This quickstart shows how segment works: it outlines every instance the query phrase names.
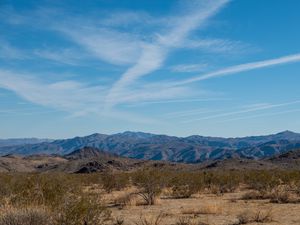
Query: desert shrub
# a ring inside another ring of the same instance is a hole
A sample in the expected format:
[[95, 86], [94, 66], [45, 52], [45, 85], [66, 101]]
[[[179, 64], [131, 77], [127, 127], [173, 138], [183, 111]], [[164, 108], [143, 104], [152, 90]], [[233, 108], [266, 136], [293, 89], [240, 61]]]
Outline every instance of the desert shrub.
[[290, 201], [290, 197], [289, 193], [285, 190], [278, 190], [278, 188], [274, 190], [270, 196], [270, 202], [275, 203], [289, 203]]
[[295, 171], [291, 170], [287, 170], [283, 171], [277, 171], [277, 175], [282, 182], [287, 185], [291, 185], [290, 186], [295, 184], [299, 182], [300, 178], [300, 172], [299, 170]]
[[187, 198], [191, 197], [192, 194], [194, 194], [194, 192], [190, 187], [189, 185], [182, 185], [180, 186], [173, 186], [171, 189], [170, 194], [169, 192], [170, 197], [177, 199], [182, 198]]
[[220, 190], [220, 193], [231, 193], [235, 191], [239, 185], [240, 183], [239, 179], [234, 174], [224, 175], [224, 174], [218, 177], [218, 183], [215, 185], [218, 185]]
[[0, 225], [53, 225], [53, 222], [51, 217], [48, 212], [44, 210], [32, 208], [27, 208], [23, 209], [18, 209], [10, 210], [4, 213], [0, 216]]
[[279, 186], [275, 188], [274, 188], [273, 192], [270, 195], [270, 202], [273, 203], [277, 203], [281, 204], [288, 203], [299, 203], [300, 201], [298, 197], [297, 199], [297, 194], [293, 193], [290, 190], [289, 191], [287, 186]]
[[142, 197], [147, 205], [154, 205], [155, 203], [156, 198], [158, 197], [166, 183], [165, 182], [166, 177], [163, 176], [163, 174], [156, 170], [148, 169], [144, 169], [138, 171], [134, 173], [132, 177], [133, 181], [133, 184], [139, 188], [139, 190], [137, 194]]
[[116, 173], [108, 172], [110, 173], [103, 174], [101, 177], [101, 183], [104, 190], [109, 193], [114, 190], [121, 190], [129, 186], [130, 182], [130, 178], [128, 174], [126, 173]]
[[170, 189], [170, 194], [169, 192], [170, 197], [175, 198], [188, 198], [205, 188], [204, 187], [203, 178], [203, 174], [201, 173], [189, 172], [175, 172], [169, 174], [169, 177], [167, 185]]
[[102, 225], [106, 223], [111, 220], [111, 212], [104, 207], [101, 203], [101, 199], [97, 198], [99, 196], [86, 194], [80, 196], [74, 197], [70, 197], [64, 200], [64, 203], [60, 205], [57, 209], [56, 213], [55, 222], [60, 225]]
[[114, 199], [114, 205], [120, 207], [118, 208], [122, 208], [126, 206], [131, 205], [133, 204], [136, 197], [137, 197], [135, 193], [124, 193], [124, 194]]
[[11, 192], [11, 189], [9, 184], [11, 183], [11, 179], [12, 177], [6, 174], [1, 174], [0, 172], [0, 207], [8, 196], [10, 196]]
[[222, 194], [232, 192], [234, 192], [242, 181], [242, 178], [238, 172], [229, 171], [225, 172], [220, 172], [214, 171], [216, 172], [206, 172], [203, 174], [204, 178], [203, 177], [205, 188], [209, 190], [214, 194]]
[[294, 186], [295, 192], [295, 193], [299, 198], [300, 196], [300, 178], [299, 181], [295, 182]]
[[265, 199], [269, 197], [270, 196], [264, 195], [258, 191], [254, 190], [253, 190], [251, 191], [250, 191], [244, 194], [243, 195], [241, 198], [243, 200], [254, 200]]
[[249, 171], [245, 176], [245, 183], [252, 189], [262, 192], [268, 192], [272, 191], [272, 189], [281, 184], [280, 174], [279, 176], [278, 173], [270, 171]]
[[66, 175], [60, 174], [30, 174], [23, 177], [21, 175], [17, 175], [12, 179], [10, 184], [11, 196], [10, 200], [13, 205], [31, 205], [29, 204], [38, 205], [44, 205], [50, 207], [56, 207], [62, 200], [66, 194], [75, 194], [81, 191], [80, 188], [81, 185], [77, 183], [77, 181]]
[[[5, 178], [5, 184], [6, 188], [1, 187], [1, 195], [6, 197], [5, 204], [10, 206], [12, 214], [5, 214], [6, 216], [1, 220], [6, 221], [17, 221], [21, 218], [33, 218], [39, 220], [47, 216], [53, 219], [50, 225], [102, 225], [110, 219], [110, 211], [105, 208], [101, 203], [101, 196], [97, 194], [92, 195], [85, 191], [84, 186], [90, 182], [82, 175], [60, 174], [10, 174], [9, 179]], [[42, 216], [38, 217], [41, 213], [26, 211], [14, 211], [14, 209], [25, 209], [30, 206], [34, 206], [47, 209], [47, 214], [42, 214]], [[11, 225], [17, 225], [20, 223], [12, 222]], [[3, 176], [0, 176], [1, 181], [4, 180]], [[40, 222], [41, 225], [48, 224]], [[35, 224], [33, 221], [28, 224]], [[25, 221], [23, 225], [27, 225]]]

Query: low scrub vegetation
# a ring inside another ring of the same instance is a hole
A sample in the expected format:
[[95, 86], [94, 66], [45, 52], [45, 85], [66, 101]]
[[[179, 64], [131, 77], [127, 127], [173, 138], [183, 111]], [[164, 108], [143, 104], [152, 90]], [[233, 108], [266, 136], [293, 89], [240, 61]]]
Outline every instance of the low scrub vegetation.
[[[221, 171], [208, 172], [200, 171], [175, 171], [164, 169], [151, 169], [147, 168], [136, 171], [104, 174], [100, 173], [88, 174], [67, 174], [59, 173], [37, 174], [4, 173], [0, 174], [0, 225], [21, 225], [34, 224], [69, 225], [126, 224], [126, 218], [113, 218], [109, 206], [118, 206], [120, 210], [126, 206], [155, 205], [158, 199], [163, 198], [181, 199], [195, 197], [207, 194], [219, 196], [228, 193], [234, 192], [240, 189], [247, 190], [242, 199], [247, 201], [251, 200], [266, 199], [273, 203], [300, 203], [300, 171]], [[189, 216], [222, 214], [222, 209], [219, 205], [209, 202], [202, 207], [182, 210], [180, 214]], [[250, 215], [242, 214], [238, 216], [239, 224], [271, 220], [271, 215], [259, 212]], [[157, 220], [142, 217], [135, 224], [159, 224], [163, 220], [161, 215]], [[111, 201], [107, 203], [105, 196], [112, 193], [120, 193]], [[192, 222], [183, 219], [176, 224], [192, 224]]]

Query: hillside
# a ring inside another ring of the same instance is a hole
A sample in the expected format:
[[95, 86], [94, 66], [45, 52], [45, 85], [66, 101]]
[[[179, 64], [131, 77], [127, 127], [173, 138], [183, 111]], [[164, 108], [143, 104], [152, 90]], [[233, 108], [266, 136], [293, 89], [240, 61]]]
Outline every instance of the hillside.
[[237, 138], [230, 138], [208, 137], [195, 135], [184, 138], [172, 136], [151, 134], [139, 132], [127, 132], [111, 135], [99, 134], [95, 134], [83, 137], [77, 137], [69, 139], [57, 140], [50, 142], [46, 142], [34, 144], [24, 144], [16, 146], [10, 146], [0, 147], [0, 155], [13, 154], [23, 155], [42, 154], [51, 154], [66, 155], [76, 150], [87, 146], [100, 149], [106, 152], [130, 158], [150, 160], [163, 160], [177, 162], [196, 163], [210, 160], [229, 159], [235, 157], [247, 159], [258, 159], [270, 157], [277, 154], [284, 153], [292, 149], [300, 148], [300, 134], [295, 133], [288, 131], [272, 135]]
[[0, 172], [59, 172], [76, 173], [80, 173], [99, 172], [109, 170], [121, 170], [123, 171], [128, 170], [137, 162], [134, 160], [119, 157], [99, 150], [94, 148], [88, 147], [84, 147], [86, 148], [79, 149], [65, 156], [51, 155], [32, 155], [26, 156], [8, 155], [0, 157]]
[[300, 149], [298, 149], [296, 150], [290, 151], [283, 154], [276, 155], [267, 160], [273, 164], [279, 165], [280, 167], [288, 169], [293, 168], [299, 168], [300, 170]]
[[253, 159], [245, 159], [236, 157], [232, 158], [215, 160], [209, 160], [196, 164], [174, 163], [165, 161], [141, 160], [126, 158], [111, 154], [92, 147], [84, 147], [84, 148], [76, 150], [64, 156], [52, 155], [31, 155], [27, 156], [9, 155], [0, 157], [0, 172], [56, 172], [79, 173], [86, 173], [112, 171], [128, 171], [143, 168], [141, 167], [162, 168], [168, 168], [174, 170], [196, 171], [201, 170], [258, 170], [281, 169], [291, 169], [300, 170], [300, 150], [293, 150], [283, 154], [279, 154], [273, 157], [259, 160]]

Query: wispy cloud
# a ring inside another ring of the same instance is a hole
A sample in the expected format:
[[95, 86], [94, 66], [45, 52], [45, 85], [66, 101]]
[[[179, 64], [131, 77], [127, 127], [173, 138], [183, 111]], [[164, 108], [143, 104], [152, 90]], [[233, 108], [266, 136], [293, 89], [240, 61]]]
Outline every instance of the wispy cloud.
[[182, 43], [182, 47], [191, 49], [196, 50], [200, 49], [206, 51], [206, 52], [221, 53], [229, 53], [231, 54], [238, 53], [246, 51], [251, 52], [256, 51], [259, 49], [257, 47], [251, 46], [248, 44], [242, 43], [242, 42], [223, 39], [217, 39], [213, 38], [209, 39], [203, 39], [188, 39], [184, 42]]
[[184, 103], [201, 102], [219, 101], [227, 100], [229, 99], [223, 98], [216, 98], [210, 97], [212, 98], [190, 98], [172, 99], [165, 100], [153, 101], [147, 101], [131, 104], [127, 104], [128, 107], [134, 107], [144, 105], [159, 104], [163, 104]]
[[257, 69], [269, 67], [279, 65], [290, 63], [300, 62], [300, 54], [292, 54], [294, 55], [290, 55], [277, 58], [273, 59], [254, 62], [243, 64], [238, 65], [230, 67], [229, 67], [202, 75], [187, 79], [174, 84], [175, 85], [183, 85], [195, 82], [214, 78], [242, 72], [249, 71]]
[[6, 116], [20, 116], [20, 115], [22, 116], [26, 116], [39, 115], [55, 113], [58, 111], [54, 110], [49, 110], [45, 111], [37, 110], [27, 110], [21, 109], [23, 110], [0, 110], [1, 117]]
[[[43, 25], [42, 29], [58, 32], [69, 41], [76, 43], [82, 52], [77, 51], [72, 48], [60, 49], [51, 48], [34, 50], [31, 55], [53, 61], [71, 65], [75, 65], [83, 58], [82, 53], [88, 53], [99, 60], [127, 69], [115, 83], [103, 86], [92, 86], [71, 80], [49, 83], [39, 80], [40, 76], [16, 75], [17, 71], [0, 71], [2, 80], [0, 86], [15, 92], [27, 100], [35, 103], [78, 113], [93, 111], [112, 110], [113, 106], [126, 104], [130, 106], [152, 104], [158, 104], [201, 101], [201, 91], [197, 91], [187, 84], [195, 82], [247, 71], [300, 61], [300, 54], [290, 55], [273, 59], [242, 64], [229, 67], [177, 82], [163, 82], [159, 83], [139, 82], [139, 79], [162, 68], [173, 49], [182, 48], [199, 48], [217, 52], [222, 51], [226, 52], [235, 48], [240, 43], [228, 40], [216, 39], [201, 39], [191, 37], [194, 30], [205, 27], [209, 19], [217, 13], [230, 1], [226, 0], [201, 0], [199, 1], [191, 1], [180, 7], [179, 13], [159, 18], [155, 18], [146, 13], [132, 12], [118, 12], [112, 15], [106, 15], [100, 19], [86, 19], [81, 17], [73, 18], [67, 15], [63, 21], [54, 20], [46, 26], [48, 18], [53, 18], [53, 11], [41, 11], [36, 15], [43, 15], [39, 24]], [[208, 64], [179, 64], [168, 68], [175, 72], [182, 72], [187, 73], [206, 70]], [[8, 44], [0, 49], [15, 58], [21, 57], [20, 52]], [[146, 29], [142, 24], [157, 27], [141, 33], [129, 28], [135, 24]], [[20, 24], [24, 15], [9, 18], [10, 24]], [[267, 105], [241, 110], [240, 114], [249, 110], [263, 110]], [[222, 116], [234, 115], [239, 112], [233, 112]], [[216, 117], [210, 115], [207, 119]], [[67, 96], [62, 98], [58, 96]]]
[[[158, 103], [159, 102], [164, 102], [164, 103], [168, 102], [175, 101], [179, 102], [181, 100], [174, 100], [179, 95], [183, 97], [194, 95], [196, 92], [189, 88], [185, 87], [173, 87], [159, 88], [162, 86], [157, 85], [156, 88], [152, 86], [150, 87], [146, 85], [130, 90], [123, 90], [123, 92], [119, 92], [119, 98], [114, 100], [113, 101], [114, 104], [126, 104], [126, 105], [130, 104], [131, 106], [135, 104], [141, 105]], [[153, 92], [153, 88], [157, 90], [158, 91]]]
[[96, 57], [106, 62], [116, 65], [125, 65], [134, 63], [137, 59], [140, 53], [140, 49], [142, 44], [141, 42], [135, 35], [117, 31], [112, 29], [102, 28], [97, 27], [97, 25], [82, 24], [81, 26], [74, 26], [71, 21], [69, 23], [61, 25], [55, 25], [53, 29], [55, 29], [61, 32], [65, 35], [71, 38], [74, 42], [78, 44]]
[[[208, 19], [218, 12], [229, 0], [202, 0], [200, 1], [190, 1], [186, 4], [178, 6], [177, 10], [182, 12], [162, 17], [155, 17], [143, 12], [125, 12], [106, 13], [100, 18], [94, 15], [89, 18], [84, 18], [80, 16], [73, 17], [72, 14], [64, 13], [57, 9], [53, 10], [47, 8], [39, 7], [37, 11], [32, 13], [38, 19], [38, 23], [36, 23], [28, 17], [29, 14], [10, 16], [6, 18], [24, 18], [16, 24], [27, 24], [39, 26], [39, 29], [44, 29], [57, 32], [63, 35], [67, 39], [77, 44], [83, 51], [100, 60], [117, 66], [130, 66], [112, 86], [106, 95], [104, 105], [108, 108], [117, 104], [133, 103], [139, 101], [149, 101], [170, 100], [186, 97], [188, 92], [193, 96], [193, 89], [186, 87], [163, 87], [152, 84], [152, 89], [148, 86], [135, 83], [138, 79], [159, 69], [162, 67], [172, 48], [186, 48], [183, 43], [187, 43], [188, 37], [195, 29], [203, 27], [206, 23]], [[33, 56], [70, 65], [75, 65], [83, 58], [82, 53], [73, 49], [58, 49], [47, 47], [47, 49], [42, 49], [34, 50]], [[192, 65], [183, 67], [179, 65], [175, 70], [195, 71], [200, 69], [201, 65]], [[201, 44], [199, 39], [197, 45], [208, 48], [214, 45], [207, 39]], [[99, 97], [104, 92], [99, 92], [98, 97], [102, 100], [103, 96]], [[138, 29], [130, 29], [133, 25]], [[143, 32], [139, 33], [140, 27]], [[212, 42], [217, 44], [217, 40]], [[196, 42], [192, 44], [196, 47]]]
[[186, 73], [195, 72], [199, 72], [204, 70], [208, 68], [207, 67], [208, 65], [204, 63], [200, 63], [202, 64], [182, 64], [173, 66], [170, 68], [172, 72]]
[[235, 111], [224, 113], [213, 115], [208, 116], [190, 120], [186, 120], [182, 122], [184, 123], [188, 123], [198, 121], [213, 119], [225, 117], [238, 115], [247, 113], [265, 110], [281, 107], [297, 104], [300, 104], [300, 100], [296, 100], [298, 101], [287, 102], [278, 104], [263, 104], [252, 107], [250, 107], [246, 109]]
[[219, 0], [217, 1], [194, 1], [191, 8], [186, 15], [179, 17], [176, 21], [172, 20], [173, 24], [169, 29], [165, 31], [161, 34], [157, 33], [155, 39], [151, 43], [145, 44], [142, 47], [141, 54], [136, 63], [125, 72], [118, 81], [114, 84], [109, 93], [106, 99], [108, 109], [109, 108], [116, 104], [114, 100], [119, 98], [119, 94], [121, 90], [125, 88], [132, 83], [138, 79], [159, 69], [163, 64], [165, 60], [168, 55], [170, 48], [180, 46], [187, 36], [194, 30], [202, 25], [212, 16], [223, 6], [229, 1], [223, 0]]
[[197, 115], [209, 114], [222, 111], [223, 110], [219, 110], [203, 109], [193, 109], [195, 110], [190, 110], [175, 112], [166, 114], [165, 117], [169, 119], [180, 118], [184, 117], [188, 117]]
[[[102, 86], [93, 86], [72, 80], [54, 81], [47, 81], [39, 79], [34, 74], [26, 74], [16, 71], [0, 70], [0, 87], [14, 92], [23, 99], [35, 104], [52, 108], [59, 111], [68, 112], [71, 117], [80, 117], [89, 114], [93, 114], [108, 118], [114, 118], [139, 123], [153, 123], [159, 121], [157, 120], [130, 112], [126, 112], [119, 110], [112, 110], [108, 113], [105, 112], [103, 107], [104, 97], [107, 92], [107, 88]], [[143, 92], [142, 94], [138, 93], [125, 96], [122, 102], [134, 102], [148, 98], [147, 94]], [[172, 90], [164, 90], [156, 95], [172, 95]], [[33, 113], [23, 112], [22, 115], [29, 115]], [[132, 96], [138, 96], [138, 98], [132, 98]], [[182, 89], [181, 87], [173, 89]]]
[[41, 58], [60, 63], [65, 64], [72, 65], [72, 66], [80, 64], [81, 62], [84, 58], [84, 53], [78, 51], [74, 49], [66, 48], [64, 49], [57, 49], [59, 50], [53, 49], [37, 49], [33, 51], [33, 55], [38, 57]]
[[241, 120], [257, 118], [261, 117], [265, 117], [281, 115], [286, 114], [298, 112], [300, 112], [300, 109], [293, 109], [291, 110], [287, 110], [276, 112], [270, 113], [266, 113], [254, 115], [242, 117], [240, 117], [228, 119], [221, 121], [222, 122], [227, 122]]
[[94, 86], [90, 87], [78, 82], [71, 81], [46, 82], [36, 78], [34, 76], [13, 71], [0, 70], [0, 87], [14, 92], [21, 97], [26, 100], [40, 105], [50, 107], [61, 110], [69, 112], [74, 112], [84, 110], [86, 109], [93, 110], [94, 105], [99, 106], [103, 100], [99, 99], [98, 94], [104, 91], [103, 87], [98, 86]]

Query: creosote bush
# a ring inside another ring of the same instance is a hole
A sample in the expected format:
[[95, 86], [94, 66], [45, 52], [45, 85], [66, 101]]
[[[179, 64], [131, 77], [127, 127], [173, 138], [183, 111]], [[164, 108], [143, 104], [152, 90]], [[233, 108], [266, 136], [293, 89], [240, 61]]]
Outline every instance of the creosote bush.
[[143, 169], [138, 171], [133, 174], [132, 175], [133, 184], [139, 188], [141, 190], [140, 191], [136, 193], [143, 198], [145, 202], [146, 205], [154, 205], [155, 203], [156, 198], [158, 197], [162, 190], [165, 186], [167, 177], [164, 177], [164, 173], [157, 170], [147, 169]]
[[101, 175], [100, 181], [104, 190], [109, 193], [113, 191], [114, 190], [121, 190], [129, 186], [130, 182], [130, 178], [129, 174], [125, 173], [114, 173], [111, 172]]
[[86, 194], [81, 196], [77, 199], [73, 197], [64, 200], [66, 201], [61, 205], [56, 213], [55, 222], [62, 225], [76, 225], [80, 224], [87, 225], [102, 225], [111, 220], [111, 212], [101, 205], [100, 199], [97, 199], [97, 196], [91, 195]]

